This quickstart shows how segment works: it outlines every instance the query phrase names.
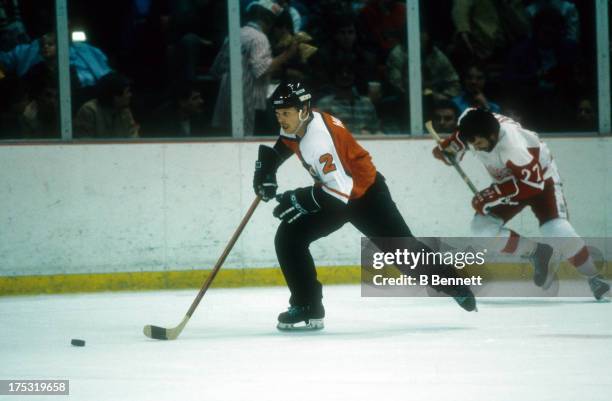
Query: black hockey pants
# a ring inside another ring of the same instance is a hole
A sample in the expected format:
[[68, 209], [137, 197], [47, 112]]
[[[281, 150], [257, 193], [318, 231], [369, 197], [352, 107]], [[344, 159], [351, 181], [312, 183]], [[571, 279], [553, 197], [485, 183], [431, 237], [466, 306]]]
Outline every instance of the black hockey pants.
[[[322, 284], [318, 281], [314, 262], [309, 247], [311, 243], [332, 233], [341, 228], [345, 223], [349, 222], [367, 237], [372, 239], [390, 237], [412, 237], [411, 232], [392, 199], [388, 188], [382, 175], [378, 173], [375, 183], [371, 186], [363, 196], [358, 199], [350, 200], [347, 206], [334, 209], [324, 209], [315, 214], [305, 215], [290, 224], [282, 222], [277, 231], [275, 239], [275, 247], [280, 266], [291, 293], [290, 305], [305, 305], [320, 302], [322, 295]], [[436, 274], [448, 277], [457, 277], [456, 271], [448, 266], [436, 266]], [[411, 246], [415, 252], [423, 250], [428, 251], [428, 247], [417, 241], [410, 241]], [[420, 274], [432, 273], [432, 269], [418, 269]], [[415, 275], [415, 270], [406, 273]], [[394, 249], [387, 250], [381, 249], [386, 252]]]

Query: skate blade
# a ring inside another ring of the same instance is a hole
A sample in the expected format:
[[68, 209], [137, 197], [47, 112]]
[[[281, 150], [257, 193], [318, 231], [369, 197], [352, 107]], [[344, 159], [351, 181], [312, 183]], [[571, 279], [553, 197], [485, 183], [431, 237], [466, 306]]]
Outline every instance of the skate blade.
[[277, 323], [277, 329], [281, 331], [311, 331], [320, 330], [324, 328], [324, 323], [323, 319], [310, 319], [308, 323], [303, 322], [297, 323]]

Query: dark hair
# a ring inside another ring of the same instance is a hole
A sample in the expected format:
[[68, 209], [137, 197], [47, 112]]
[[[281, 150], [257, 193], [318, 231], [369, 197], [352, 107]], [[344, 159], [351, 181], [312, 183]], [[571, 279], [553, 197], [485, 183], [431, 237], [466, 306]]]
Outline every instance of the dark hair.
[[100, 78], [96, 85], [97, 89], [97, 100], [104, 106], [112, 106], [114, 97], [122, 95], [126, 88], [130, 87], [130, 82], [128, 78], [116, 72], [111, 72]]
[[288, 8], [287, 8], [275, 19], [274, 24], [275, 28], [281, 29], [285, 29], [292, 33], [295, 33], [295, 31], [292, 18]]
[[453, 100], [443, 99], [445, 100], [439, 100], [434, 102], [433, 104], [432, 111], [440, 109], [452, 109], [457, 117], [459, 116], [459, 110], [455, 102], [451, 101]]
[[246, 20], [248, 22], [255, 22], [260, 21], [267, 25], [271, 27], [274, 23], [276, 18], [275, 14], [271, 11], [258, 4], [253, 4], [247, 9]]
[[467, 112], [465, 116], [459, 121], [459, 134], [462, 140], [470, 142], [476, 137], [487, 137], [494, 133], [498, 133], [500, 128], [500, 124], [492, 113], [483, 109], [474, 109]]

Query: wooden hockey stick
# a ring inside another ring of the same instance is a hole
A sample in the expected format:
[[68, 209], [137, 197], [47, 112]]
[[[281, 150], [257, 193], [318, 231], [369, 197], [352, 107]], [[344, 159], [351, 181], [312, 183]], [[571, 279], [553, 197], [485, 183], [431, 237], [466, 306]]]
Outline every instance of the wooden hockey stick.
[[192, 315], [217, 274], [228, 255], [260, 202], [261, 198], [257, 196], [246, 213], [237, 229], [235, 231], [220, 257], [195, 298], [185, 316], [179, 325], [173, 328], [166, 328], [150, 325], [146, 325], [143, 329], [144, 335], [152, 339], [165, 340], [175, 340], [180, 334]]
[[[454, 156], [449, 155], [448, 159], [449, 159], [451, 163], [463, 180], [468, 186], [473, 193], [473, 194], [477, 194], [479, 191], [469, 178], [456, 160]], [[438, 144], [442, 142], [442, 140], [433, 127], [432, 120], [425, 122], [425, 126], [427, 130], [434, 138]]]

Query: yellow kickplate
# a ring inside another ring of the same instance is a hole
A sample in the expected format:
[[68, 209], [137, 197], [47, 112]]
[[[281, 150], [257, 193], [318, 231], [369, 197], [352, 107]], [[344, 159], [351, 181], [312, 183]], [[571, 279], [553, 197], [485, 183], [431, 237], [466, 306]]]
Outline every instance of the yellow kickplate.
[[[127, 291], [196, 288], [200, 288], [210, 271], [208, 270], [175, 270], [177, 271], [81, 274], [42, 275], [34, 276], [0, 276], [0, 296], [34, 294], [47, 294], [108, 291]], [[265, 286], [282, 286], [286, 285], [280, 268], [268, 268], [220, 269], [212, 287], [227, 288]], [[529, 264], [497, 264], [485, 268], [471, 267], [464, 270], [465, 276], [482, 275], [484, 280], [531, 280], [533, 272]], [[361, 279], [361, 270], [359, 266], [321, 266], [317, 268], [318, 279], [324, 284], [359, 284]], [[576, 279], [581, 277], [572, 266], [563, 262], [558, 273], [560, 279]], [[373, 274], [380, 274], [380, 271], [366, 270], [363, 277], [368, 282]], [[603, 274], [609, 276], [607, 265]], [[393, 276], [387, 272], [386, 276]]]
[[[0, 277], [0, 296], [28, 294], [46, 294], [107, 291], [129, 291], [167, 289], [200, 288], [210, 271], [206, 270], [178, 270], [176, 271], [151, 272], [106, 273], [102, 274], [71, 274], [28, 276], [8, 276]], [[280, 268], [255, 268], [253, 269], [221, 269], [213, 283], [213, 287], [224, 288], [262, 286], [282, 286], [286, 285]], [[360, 277], [360, 270], [358, 266], [326, 266], [317, 268], [319, 279], [325, 284], [338, 284], [359, 283]]]

